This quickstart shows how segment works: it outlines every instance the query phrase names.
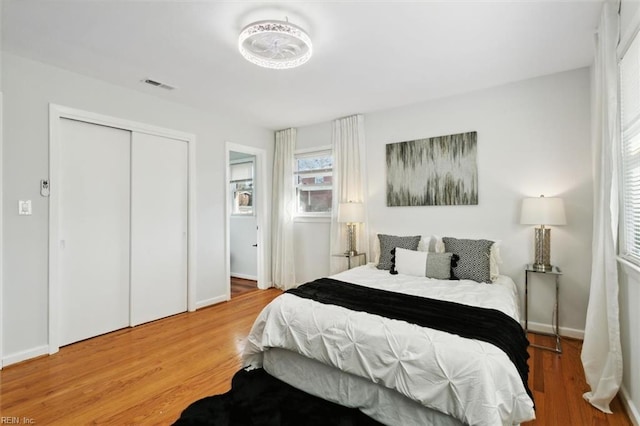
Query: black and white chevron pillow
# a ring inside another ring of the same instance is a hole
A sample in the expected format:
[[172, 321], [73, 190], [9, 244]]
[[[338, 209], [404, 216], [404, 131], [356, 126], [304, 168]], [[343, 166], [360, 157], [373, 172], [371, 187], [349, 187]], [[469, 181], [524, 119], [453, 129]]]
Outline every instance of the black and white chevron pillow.
[[455, 239], [457, 238], [444, 237], [443, 240], [445, 247], [445, 251], [453, 253], [460, 256], [456, 266], [452, 268], [455, 277], [459, 279], [468, 279], [478, 282], [491, 283], [490, 262], [490, 257], [491, 247], [495, 242], [488, 240]]
[[417, 250], [421, 237], [422, 236], [397, 236], [381, 234], [378, 234], [378, 237], [380, 245], [380, 258], [377, 267], [379, 269], [386, 270], [390, 270], [392, 265], [391, 258], [392, 257], [391, 250], [398, 247], [410, 250]]

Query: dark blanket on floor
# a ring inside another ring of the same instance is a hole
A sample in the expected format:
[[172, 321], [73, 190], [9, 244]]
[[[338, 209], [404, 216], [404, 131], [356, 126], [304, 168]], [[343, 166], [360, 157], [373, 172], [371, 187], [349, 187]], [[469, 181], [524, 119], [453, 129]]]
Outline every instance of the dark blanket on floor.
[[504, 351], [516, 367], [528, 394], [534, 400], [528, 385], [528, 376], [529, 368], [527, 362], [529, 355], [527, 351], [529, 343], [520, 324], [512, 318], [498, 310], [465, 305], [457, 303], [392, 292], [358, 285], [329, 278], [321, 278], [286, 292], [296, 296], [343, 307], [356, 311], [365, 312], [393, 319], [401, 320], [421, 326], [448, 332], [462, 337], [480, 340], [490, 343]]
[[225, 394], [207, 397], [193, 403], [184, 410], [179, 419], [173, 424], [178, 426], [197, 425], [238, 426], [323, 426], [329, 425], [346, 426], [376, 426], [380, 424], [357, 410], [348, 408], [326, 401], [303, 392], [269, 375], [263, 369], [243, 370], [237, 372], [232, 380], [232, 389]]

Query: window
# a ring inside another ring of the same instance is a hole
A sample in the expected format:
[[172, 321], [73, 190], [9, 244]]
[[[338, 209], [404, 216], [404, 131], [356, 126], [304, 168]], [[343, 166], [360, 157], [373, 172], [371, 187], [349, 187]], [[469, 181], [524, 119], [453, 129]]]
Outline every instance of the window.
[[235, 215], [254, 215], [253, 202], [253, 198], [254, 165], [254, 161], [245, 161], [230, 164], [231, 205], [231, 212]]
[[294, 173], [297, 203], [296, 212], [298, 216], [330, 216], [332, 205], [332, 174], [333, 160], [331, 150], [326, 150], [298, 153], [295, 157], [295, 168]]
[[621, 125], [622, 129], [621, 158], [621, 179], [620, 184], [621, 198], [622, 224], [620, 255], [640, 266], [640, 38], [636, 37], [620, 62]]

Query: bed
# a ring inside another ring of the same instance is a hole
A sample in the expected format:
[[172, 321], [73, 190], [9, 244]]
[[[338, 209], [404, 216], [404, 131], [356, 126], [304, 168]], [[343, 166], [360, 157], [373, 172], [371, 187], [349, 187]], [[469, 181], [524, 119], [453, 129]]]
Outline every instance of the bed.
[[[534, 404], [522, 375], [505, 351], [490, 343], [403, 321], [285, 293], [269, 304], [258, 317], [248, 338], [243, 357], [245, 366], [263, 368], [270, 374], [306, 392], [349, 407], [355, 407], [382, 423], [392, 425], [507, 425], [518, 424], [535, 418]], [[381, 290], [497, 311], [517, 322], [519, 318], [517, 291], [512, 278], [497, 275], [491, 284], [482, 284], [468, 279], [446, 280], [407, 275], [378, 269], [375, 264], [369, 264], [331, 276], [335, 283], [350, 283], [373, 292]]]

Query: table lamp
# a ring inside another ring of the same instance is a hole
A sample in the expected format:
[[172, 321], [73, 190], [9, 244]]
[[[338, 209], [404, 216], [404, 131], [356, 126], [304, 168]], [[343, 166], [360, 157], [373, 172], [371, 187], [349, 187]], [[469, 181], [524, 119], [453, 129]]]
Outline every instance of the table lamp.
[[566, 225], [566, 219], [563, 201], [561, 198], [551, 197], [547, 197], [542, 196], [535, 198], [527, 198], [523, 200], [520, 223], [531, 225], [541, 225], [535, 229], [535, 260], [532, 268], [542, 271], [547, 271], [552, 269], [550, 262], [550, 229], [545, 227], [547, 225]]
[[347, 239], [347, 250], [344, 254], [347, 256], [353, 256], [358, 254], [356, 247], [356, 224], [364, 221], [364, 208], [362, 203], [349, 202], [347, 203], [340, 203], [338, 207], [338, 214], [337, 221], [341, 223], [347, 223], [348, 234]]

